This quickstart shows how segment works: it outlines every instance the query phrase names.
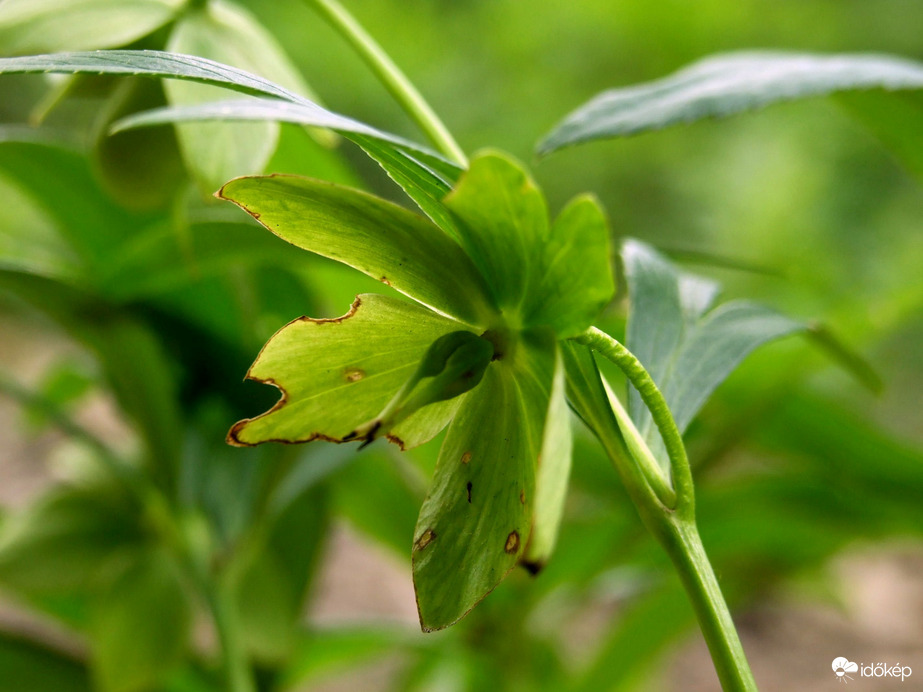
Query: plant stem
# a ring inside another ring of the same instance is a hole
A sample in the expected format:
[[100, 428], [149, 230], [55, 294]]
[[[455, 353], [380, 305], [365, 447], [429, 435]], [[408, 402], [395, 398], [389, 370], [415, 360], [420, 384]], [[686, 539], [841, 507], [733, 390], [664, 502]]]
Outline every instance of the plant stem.
[[[665, 399], [642, 364], [620, 343], [594, 326], [572, 340], [591, 348], [617, 365], [641, 395], [664, 441], [669, 456], [676, 498], [675, 509], [663, 501], [662, 476], [659, 468], [651, 468], [650, 453], [643, 439], [626, 438], [620, 404], [601, 377], [602, 389], [609, 399], [594, 406], [587, 404], [593, 398], [587, 384], [572, 376], [568, 385], [584, 391], [568, 391], [568, 397], [577, 396], [582, 417], [591, 424], [623, 479], [644, 523], [669, 555], [691, 602], [723, 689], [727, 692], [756, 692], [757, 687], [716, 577], [703, 547], [695, 522], [693, 480], [682, 438]], [[599, 429], [603, 418], [591, 412], [603, 405], [612, 409], [618, 425], [623, 427], [622, 431]], [[646, 479], [646, 487], [637, 481]]]
[[378, 44], [337, 0], [306, 0], [354, 49], [398, 103], [443, 154], [463, 167], [467, 167], [467, 158], [446, 127], [415, 87]]
[[682, 515], [694, 516], [694, 492], [691, 472], [682, 438], [666, 402], [658, 388], [644, 367], [632, 353], [614, 338], [595, 327], [591, 327], [586, 331], [573, 339], [578, 342], [589, 347], [618, 366], [637, 390], [651, 414], [665, 445], [670, 461], [672, 480], [677, 496], [676, 508]]
[[694, 521], [685, 520], [677, 517], [675, 521], [665, 521], [664, 526], [669, 529], [658, 537], [673, 562], [693, 607], [723, 690], [727, 692], [756, 692], [757, 687], [717, 579], [706, 554]]
[[251, 673], [238, 624], [229, 597], [219, 585], [210, 585], [207, 595], [214, 623], [221, 646], [226, 685], [229, 692], [256, 692], [256, 687]]

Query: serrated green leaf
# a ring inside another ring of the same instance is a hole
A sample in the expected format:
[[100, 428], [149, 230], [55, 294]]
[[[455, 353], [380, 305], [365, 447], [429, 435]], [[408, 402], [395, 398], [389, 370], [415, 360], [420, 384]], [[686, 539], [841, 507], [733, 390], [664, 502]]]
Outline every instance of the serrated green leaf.
[[550, 325], [562, 339], [573, 336], [587, 329], [605, 305], [612, 299], [615, 289], [611, 266], [609, 231], [605, 216], [597, 201], [592, 196], [584, 195], [572, 200], [553, 223], [544, 250], [538, 287], [529, 297], [530, 306], [525, 318], [526, 325]]
[[[267, 343], [248, 373], [247, 378], [272, 384], [283, 392], [283, 397], [273, 409], [255, 418], [238, 422], [229, 432], [228, 441], [243, 446], [269, 441], [305, 442], [317, 439], [340, 441], [358, 426], [377, 415], [415, 370], [430, 344], [440, 336], [458, 329], [459, 324], [411, 303], [372, 294], [358, 296], [349, 313], [340, 318], [323, 320], [300, 318], [283, 328]], [[457, 398], [425, 408], [391, 431], [388, 437], [403, 447], [412, 447], [428, 440], [444, 427], [461, 401]]]
[[[437, 462], [434, 480], [417, 522], [413, 552], [413, 573], [420, 619], [424, 631], [442, 629], [461, 619], [500, 582], [525, 554], [531, 534], [536, 498], [536, 466], [542, 448], [556, 368], [556, 344], [550, 331], [524, 332], [514, 351], [489, 367], [480, 385], [469, 394], [449, 428]], [[557, 499], [551, 491], [542, 501], [553, 513]], [[547, 525], [540, 547], [547, 548], [554, 535]], [[552, 430], [550, 452], [560, 440]]]
[[155, 551], [127, 569], [96, 605], [92, 626], [94, 675], [102, 692], [139, 692], [150, 689], [166, 678], [182, 660], [190, 632], [191, 606], [178, 568], [166, 553]]
[[[200, 9], [184, 13], [173, 29], [166, 48], [171, 52], [200, 56], [265, 77], [295, 93], [308, 94], [308, 88], [275, 39], [244, 9], [220, 0], [211, 0]], [[212, 122], [177, 126], [180, 145], [187, 166], [194, 174], [204, 194], [210, 194], [229, 178], [237, 175], [262, 173], [277, 143], [279, 131], [277, 123], [265, 120], [259, 123], [235, 124]], [[220, 100], [224, 96], [223, 90], [198, 86], [187, 82], [171, 80], [163, 83], [169, 102], [174, 106], [192, 105]]]
[[295, 245], [349, 265], [430, 307], [474, 325], [488, 325], [494, 312], [484, 279], [460, 247], [439, 228], [412, 212], [359, 191], [312, 179], [289, 176], [267, 176], [236, 179], [225, 185], [218, 196], [232, 201], [249, 213], [272, 232]]
[[497, 305], [507, 313], [520, 313], [529, 293], [542, 280], [539, 274], [544, 243], [548, 236], [548, 216], [545, 201], [540, 191], [521, 166], [499, 153], [487, 152], [476, 156], [444, 202], [455, 218], [461, 244], [485, 277]]
[[0, 52], [7, 54], [20, 54], [45, 50], [78, 50], [104, 48], [128, 44], [150, 33], [169, 21], [183, 5], [183, 0], [6, 0], [0, 7]]
[[923, 88], [923, 63], [886, 55], [839, 54], [827, 55], [769, 52], [741, 52], [714, 56], [695, 63], [666, 78], [643, 84], [603, 92], [570, 114], [537, 145], [537, 152], [542, 155], [582, 142], [629, 135], [711, 117], [721, 117], [759, 108], [772, 103], [829, 94], [841, 91], [874, 89], [903, 90]]

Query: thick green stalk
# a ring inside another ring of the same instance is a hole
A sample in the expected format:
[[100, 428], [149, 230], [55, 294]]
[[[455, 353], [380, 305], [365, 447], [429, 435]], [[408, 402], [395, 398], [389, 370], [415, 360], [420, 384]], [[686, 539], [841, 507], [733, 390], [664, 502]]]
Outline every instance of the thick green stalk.
[[662, 535], [659, 531], [658, 539], [670, 557], [693, 607], [723, 690], [727, 692], [757, 692], [757, 687], [728, 608], [715, 574], [704, 549], [694, 520], [664, 517]]
[[592, 349], [618, 366], [637, 390], [648, 408], [664, 442], [670, 461], [672, 479], [677, 496], [676, 510], [682, 514], [694, 515], [694, 489], [689, 464], [682, 438], [666, 402], [652, 378], [637, 358], [620, 343], [609, 335], [595, 327], [591, 327], [585, 332], [577, 336], [574, 340]]
[[362, 27], [337, 0], [306, 0], [338, 32], [345, 38], [399, 104], [443, 154], [463, 167], [467, 167], [467, 158], [446, 127], [415, 87], [372, 37]]
[[[657, 492], [662, 479], [659, 468], [654, 469], [644, 460], [651, 453], [641, 454], [630, 448], [639, 445], [646, 446], [642, 440], [635, 440], [626, 450], [623, 436], [596, 429], [597, 433], [623, 478], [636, 479], [627, 488], [645, 524], [661, 544], [671, 559], [693, 607], [723, 689], [727, 692], [756, 692], [757, 687], [716, 577], [705, 552], [695, 522], [693, 481], [682, 439], [665, 399], [648, 373], [634, 355], [615, 339], [594, 327], [574, 339], [615, 363], [638, 390], [650, 411], [668, 451], [676, 496], [675, 509], [663, 501], [663, 491]], [[592, 393], [573, 377], [568, 385], [585, 391], [568, 392], [569, 397], [592, 398]], [[647, 478], [646, 487], [639, 487], [638, 477]], [[625, 456], [627, 450], [635, 457], [632, 464]], [[593, 416], [589, 423], [599, 425], [599, 416]], [[618, 405], [609, 400], [605, 405]], [[634, 467], [626, 469], [626, 462]], [[584, 402], [583, 410], [590, 409]]]

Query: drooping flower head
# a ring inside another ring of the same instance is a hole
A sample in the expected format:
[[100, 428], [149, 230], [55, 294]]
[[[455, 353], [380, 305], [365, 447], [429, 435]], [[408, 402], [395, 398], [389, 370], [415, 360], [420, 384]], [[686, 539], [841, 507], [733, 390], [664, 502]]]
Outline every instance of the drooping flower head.
[[518, 562], [534, 570], [546, 562], [555, 541], [570, 467], [571, 438], [559, 341], [584, 331], [613, 294], [608, 231], [604, 215], [592, 196], [577, 197], [550, 225], [543, 195], [520, 166], [497, 152], [478, 155], [440, 204], [439, 225], [400, 207], [355, 190], [320, 181], [292, 176], [246, 177], [229, 182], [218, 195], [241, 206], [273, 233], [300, 247], [347, 264], [395, 288], [415, 302], [372, 294], [359, 295], [348, 313], [337, 319], [300, 318], [285, 326], [264, 346], [247, 377], [279, 387], [283, 396], [269, 412], [234, 424], [228, 436], [231, 444], [252, 445], [269, 441], [304, 442], [318, 439], [338, 442], [385, 437], [405, 449], [427, 442], [448, 425], [429, 493], [420, 512], [413, 544], [414, 581], [422, 626], [428, 631], [452, 625], [495, 587]]

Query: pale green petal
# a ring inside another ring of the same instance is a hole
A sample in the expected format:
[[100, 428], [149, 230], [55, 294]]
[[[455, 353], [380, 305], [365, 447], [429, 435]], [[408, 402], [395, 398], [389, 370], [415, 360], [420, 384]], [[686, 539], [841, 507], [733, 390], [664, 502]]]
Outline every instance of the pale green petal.
[[[340, 318], [319, 320], [302, 317], [286, 325], [266, 344], [248, 373], [248, 378], [274, 385], [282, 391], [282, 398], [271, 410], [257, 417], [237, 422], [229, 432], [228, 442], [239, 445], [253, 445], [267, 441], [305, 442], [317, 439], [339, 441], [362, 423], [377, 415], [418, 366], [429, 345], [440, 336], [458, 329], [459, 323], [439, 316], [413, 303], [372, 294], [358, 296], [349, 313]], [[387, 437], [406, 449], [429, 439], [444, 427], [461, 401], [462, 397], [426, 407], [406, 420]]]

